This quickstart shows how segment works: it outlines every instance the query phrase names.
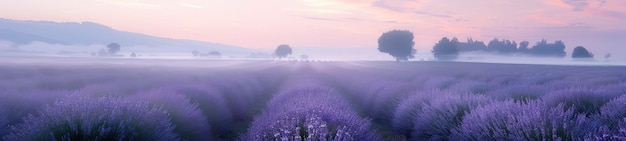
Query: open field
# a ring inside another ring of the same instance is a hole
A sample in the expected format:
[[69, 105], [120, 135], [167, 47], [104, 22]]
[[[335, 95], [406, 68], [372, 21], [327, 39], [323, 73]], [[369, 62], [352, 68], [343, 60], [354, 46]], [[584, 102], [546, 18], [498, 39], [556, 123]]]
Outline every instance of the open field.
[[0, 140], [164, 140], [584, 140], [626, 140], [626, 66], [571, 66], [438, 62], [333, 62], [162, 60], [146, 59], [142, 60], [102, 59], [82, 60], [62, 59], [52, 60], [22, 59], [18, 61], [0, 61]]

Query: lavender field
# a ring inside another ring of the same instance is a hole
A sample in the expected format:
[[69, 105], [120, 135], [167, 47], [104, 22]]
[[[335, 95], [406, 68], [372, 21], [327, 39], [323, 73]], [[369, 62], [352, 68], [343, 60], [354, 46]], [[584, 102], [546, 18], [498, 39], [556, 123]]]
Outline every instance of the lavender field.
[[64, 60], [55, 63], [41, 62], [0, 63], [0, 140], [13, 141], [38, 140], [243, 140], [466, 140], [626, 140], [626, 67], [614, 66], [574, 66], [433, 62], [358, 62], [270, 61], [145, 60], [87, 61], [68, 63]]

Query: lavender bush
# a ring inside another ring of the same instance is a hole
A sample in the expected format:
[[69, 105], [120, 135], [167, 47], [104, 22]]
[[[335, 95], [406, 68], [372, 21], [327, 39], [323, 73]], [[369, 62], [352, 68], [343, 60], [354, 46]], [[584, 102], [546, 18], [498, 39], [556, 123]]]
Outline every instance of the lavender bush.
[[519, 101], [521, 102], [533, 100], [538, 99], [545, 95], [550, 89], [545, 86], [541, 85], [527, 84], [529, 85], [513, 85], [501, 87], [487, 93], [485, 94], [496, 99], [501, 100], [511, 99], [515, 101]]
[[397, 132], [407, 137], [409, 137], [415, 124], [414, 123], [415, 118], [422, 113], [422, 108], [432, 100], [432, 99], [441, 95], [446, 95], [450, 93], [450, 92], [438, 90], [433, 90], [429, 91], [418, 91], [414, 92], [411, 96], [404, 100], [400, 102], [393, 115], [392, 124], [393, 129]]
[[[23, 117], [41, 110], [42, 107], [46, 105], [52, 104], [61, 97], [64, 97], [75, 92], [71, 91], [67, 91], [45, 90], [34, 90], [24, 91], [0, 90], [0, 107], [3, 107], [6, 113], [7, 113], [6, 117], [8, 121], [8, 125], [12, 125], [20, 123]], [[1, 136], [6, 134], [0, 134]]]
[[380, 140], [376, 133], [370, 130], [370, 125], [368, 120], [360, 118], [356, 113], [351, 112], [350, 105], [340, 97], [340, 95], [330, 88], [316, 87], [310, 88], [297, 88], [283, 92], [275, 96], [268, 104], [268, 108], [264, 112], [257, 116], [246, 134], [241, 136], [241, 140]]
[[390, 123], [394, 112], [396, 108], [402, 99], [406, 99], [411, 92], [409, 91], [415, 91], [411, 85], [409, 85], [397, 82], [387, 82], [387, 85], [380, 85], [385, 86], [378, 91], [370, 94], [356, 94], [352, 96], [357, 96], [361, 95], [368, 98], [365, 100], [361, 106], [367, 115], [371, 118], [377, 122], [388, 124]]
[[566, 108], [573, 108], [574, 111], [578, 113], [596, 114], [600, 112], [600, 107], [612, 99], [621, 95], [622, 93], [617, 92], [598, 89], [580, 88], [569, 88], [571, 89], [566, 89], [552, 92], [543, 97], [542, 98], [545, 104], [550, 107], [555, 107], [558, 105], [562, 105]]
[[599, 125], [598, 122], [588, 118], [584, 115], [575, 113], [573, 109], [565, 109], [561, 104], [554, 107], [545, 107], [541, 101], [531, 101], [523, 103], [507, 100], [500, 102], [496, 102], [474, 110], [463, 118], [463, 123], [457, 128], [453, 130], [453, 134], [448, 138], [451, 140], [576, 140], [591, 139], [591, 135], [598, 132]]
[[133, 102], [116, 98], [90, 98], [83, 96], [69, 96], [56, 102], [52, 106], [47, 106], [36, 115], [31, 114], [24, 118], [24, 123], [13, 126], [11, 126], [11, 133], [2, 139], [9, 141], [36, 140], [177, 140], [179, 136], [172, 132], [175, 128], [170, 122], [167, 112], [159, 108], [151, 107], [144, 103]]
[[621, 121], [622, 123], [626, 117], [626, 95], [622, 95], [622, 96], [612, 100], [604, 105], [600, 108], [600, 113], [601, 117], [600, 118], [603, 123], [608, 126], [612, 129], [618, 129], [617, 126], [619, 126]]
[[626, 94], [612, 100], [601, 107], [600, 112], [599, 119], [603, 126], [603, 131], [596, 134], [595, 136], [597, 140], [626, 140]]
[[[166, 135], [176, 135], [172, 140], [283, 140], [450, 140], [623, 140], [626, 133], [622, 107], [626, 90], [626, 74], [622, 66], [575, 66], [527, 65], [449, 62], [327, 62], [259, 61], [155, 60], [148, 59], [114, 60], [104, 62], [43, 64], [0, 63], [0, 111], [0, 136], [13, 140], [24, 139], [26, 133], [31, 134], [39, 133], [43, 139], [61, 139], [70, 130], [83, 131], [81, 120], [100, 121], [98, 126], [107, 126], [106, 134], [148, 134], [156, 132], [153, 127], [168, 122], [170, 127], [158, 129], [168, 130]], [[134, 119], [145, 118], [149, 115], [158, 118], [133, 122], [127, 126], [111, 125], [115, 122], [125, 124]], [[102, 107], [122, 109], [137, 109], [113, 114]], [[81, 133], [93, 133], [104, 130], [91, 129]], [[71, 107], [69, 103], [88, 106]], [[55, 138], [49, 134], [48, 130], [55, 132]]]
[[201, 110], [198, 109], [198, 103], [190, 103], [190, 100], [186, 96], [179, 94], [174, 91], [170, 89], [155, 89], [153, 90], [145, 91], [132, 96], [130, 99], [134, 101], [138, 101], [145, 100], [150, 104], [157, 107], [161, 107], [169, 113], [169, 118], [175, 126], [174, 132], [178, 134], [182, 140], [216, 140], [211, 131], [211, 127], [208, 122], [206, 117]]
[[234, 123], [232, 112], [229, 108], [225, 100], [220, 92], [213, 87], [209, 86], [203, 86], [199, 84], [193, 84], [183, 83], [185, 84], [173, 85], [168, 88], [176, 92], [175, 93], [183, 95], [187, 97], [190, 103], [195, 103], [199, 109], [206, 118], [212, 129], [213, 134], [217, 136], [222, 136], [230, 132], [232, 127]]
[[483, 95], [468, 95], [448, 94], [444, 94], [436, 97], [427, 104], [423, 105], [421, 114], [418, 114], [414, 120], [414, 125], [412, 133], [412, 137], [416, 140], [444, 140], [451, 134], [453, 129], [461, 125], [462, 118], [468, 113], [471, 113], [473, 108], [475, 108], [487, 104], [493, 100]]
[[4, 107], [0, 107], [0, 137], [5, 135], [8, 134], [9, 130], [9, 125], [8, 127], [9, 121], [7, 117], [9, 113], [7, 113], [5, 108]]

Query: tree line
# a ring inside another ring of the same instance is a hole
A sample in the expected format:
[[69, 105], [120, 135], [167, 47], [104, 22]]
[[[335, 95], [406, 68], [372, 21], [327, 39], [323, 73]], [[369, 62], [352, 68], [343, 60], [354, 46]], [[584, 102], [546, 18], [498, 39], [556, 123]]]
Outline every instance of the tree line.
[[[500, 40], [495, 38], [486, 44], [482, 41], [476, 40], [469, 38], [465, 42], [461, 42], [455, 37], [451, 39], [444, 37], [434, 45], [431, 51], [437, 60], [447, 61], [457, 59], [460, 53], [478, 51], [504, 55], [513, 54], [522, 54], [530, 56], [543, 57], [557, 57], [561, 58], [566, 56], [565, 48], [566, 48], [565, 44], [561, 39], [551, 43], [544, 39], [536, 43], [531, 47], [529, 47], [530, 42], [526, 41], [518, 42], [505, 39]], [[416, 51], [413, 47], [415, 43], [413, 42], [414, 37], [412, 32], [407, 30], [392, 30], [382, 34], [378, 40], [378, 49], [380, 52], [387, 53], [396, 58], [396, 61], [408, 61], [409, 58], [413, 58]], [[579, 46], [572, 51], [572, 58], [593, 58], [593, 54], [583, 47]], [[611, 56], [609, 55], [604, 57], [607, 58]]]

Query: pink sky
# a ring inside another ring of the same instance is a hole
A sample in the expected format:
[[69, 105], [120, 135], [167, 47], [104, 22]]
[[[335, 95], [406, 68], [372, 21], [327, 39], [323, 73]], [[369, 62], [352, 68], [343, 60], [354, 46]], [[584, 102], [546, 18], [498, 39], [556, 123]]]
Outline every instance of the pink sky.
[[74, 22], [89, 21], [103, 24], [119, 30], [135, 32], [164, 37], [207, 41], [260, 49], [271, 49], [282, 43], [305, 47], [360, 47], [377, 48], [376, 40], [383, 32], [393, 29], [406, 29], [414, 31], [417, 51], [428, 51], [442, 36], [457, 37], [463, 40], [468, 37], [485, 41], [491, 40], [495, 37], [511, 39], [516, 41], [527, 40], [533, 43], [543, 38], [553, 41], [559, 39], [564, 41], [568, 47], [568, 51], [575, 46], [582, 45], [593, 51], [598, 49], [602, 54], [610, 49], [624, 49], [626, 42], [626, 0], [443, 0], [271, 0], [265, 1], [243, 0], [53, 0], [0, 0], [0, 17], [21, 20], [43, 20], [63, 22]]

